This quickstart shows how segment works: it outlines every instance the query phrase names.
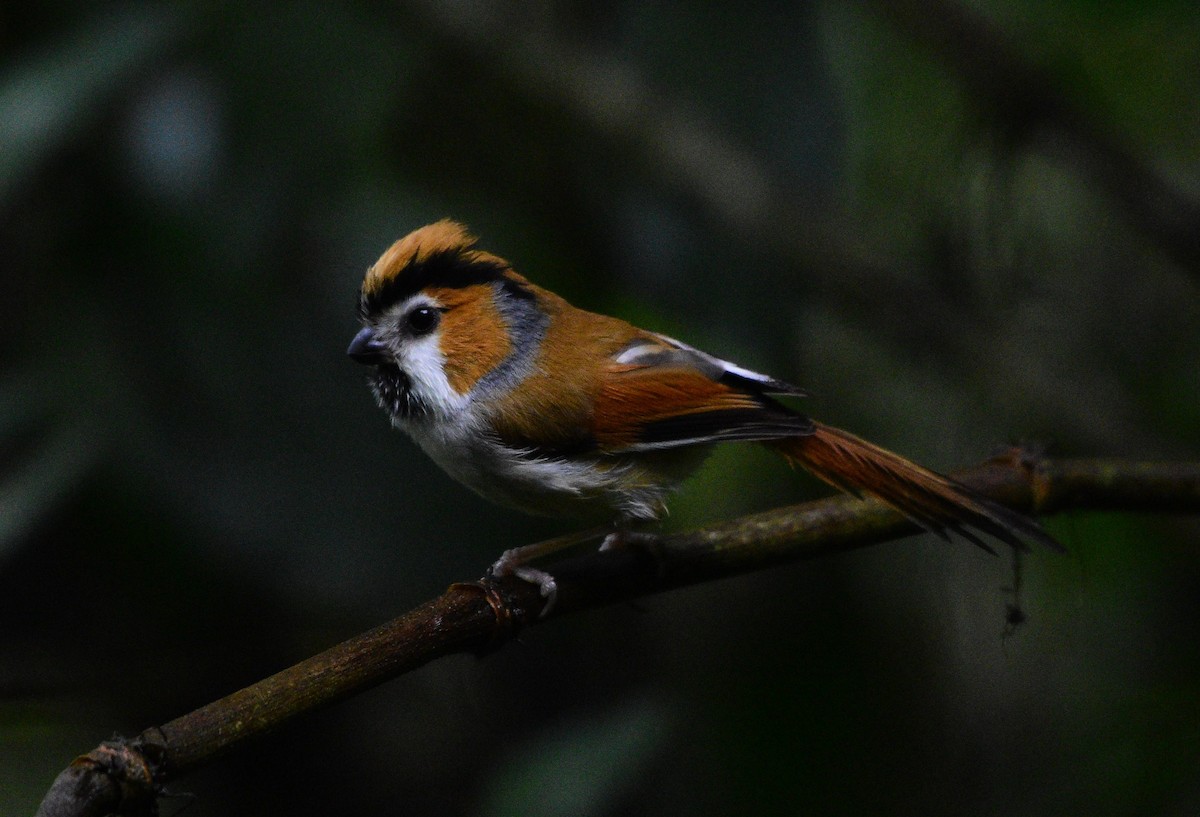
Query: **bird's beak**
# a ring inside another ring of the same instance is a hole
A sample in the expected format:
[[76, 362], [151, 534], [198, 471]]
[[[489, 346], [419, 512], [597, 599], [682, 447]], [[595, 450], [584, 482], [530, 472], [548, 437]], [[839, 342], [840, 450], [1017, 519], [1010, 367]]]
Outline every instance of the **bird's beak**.
[[356, 334], [347, 350], [347, 355], [357, 362], [370, 365], [374, 365], [388, 362], [385, 353], [385, 347], [376, 340], [373, 329], [369, 327], [365, 327]]

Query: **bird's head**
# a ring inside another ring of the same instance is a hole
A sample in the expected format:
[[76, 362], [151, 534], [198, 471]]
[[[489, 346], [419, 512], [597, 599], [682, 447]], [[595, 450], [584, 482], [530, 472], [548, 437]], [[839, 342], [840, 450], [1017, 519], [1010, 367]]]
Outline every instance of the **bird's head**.
[[460, 413], [483, 390], [510, 387], [526, 373], [528, 361], [544, 331], [546, 319], [538, 305], [535, 289], [503, 259], [475, 248], [476, 239], [460, 224], [445, 220], [420, 228], [394, 243], [367, 271], [359, 295], [359, 316], [363, 325], [346, 352], [353, 360], [373, 367], [370, 379], [377, 400], [397, 424], [449, 417]]

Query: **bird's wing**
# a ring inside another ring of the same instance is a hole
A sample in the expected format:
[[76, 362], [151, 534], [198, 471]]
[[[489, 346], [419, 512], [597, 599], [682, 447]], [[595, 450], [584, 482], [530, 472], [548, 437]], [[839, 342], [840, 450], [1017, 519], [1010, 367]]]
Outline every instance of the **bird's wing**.
[[680, 367], [695, 369], [711, 379], [735, 388], [759, 394], [784, 395], [798, 397], [808, 396], [806, 391], [794, 385], [767, 375], [752, 371], [728, 361], [716, 357], [665, 335], [643, 331], [615, 356], [615, 362], [651, 366]]
[[732, 440], [765, 440], [812, 434], [812, 421], [771, 399], [768, 394], [803, 395], [801, 389], [714, 357], [665, 336], [646, 333], [635, 338], [615, 355], [605, 370], [595, 404], [592, 435], [599, 449], [606, 453], [647, 451]]

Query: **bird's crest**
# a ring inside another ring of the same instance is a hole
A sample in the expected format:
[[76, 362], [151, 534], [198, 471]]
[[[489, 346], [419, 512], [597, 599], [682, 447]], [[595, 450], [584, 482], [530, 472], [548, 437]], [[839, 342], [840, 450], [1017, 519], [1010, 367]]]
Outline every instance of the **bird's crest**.
[[447, 218], [416, 230], [392, 244], [368, 270], [361, 288], [359, 309], [362, 319], [374, 318], [392, 305], [428, 288], [437, 287], [453, 289], [502, 281], [507, 287], [520, 287], [528, 282], [513, 272], [505, 260], [485, 251], [474, 249], [477, 239], [462, 225]]

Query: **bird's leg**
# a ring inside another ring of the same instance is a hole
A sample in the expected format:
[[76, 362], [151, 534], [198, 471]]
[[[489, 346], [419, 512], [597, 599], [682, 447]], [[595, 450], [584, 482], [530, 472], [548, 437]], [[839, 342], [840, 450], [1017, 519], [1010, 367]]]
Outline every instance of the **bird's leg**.
[[619, 522], [616, 529], [608, 533], [599, 547], [600, 551], [616, 550], [629, 547], [639, 547], [652, 550], [658, 542], [658, 535], [647, 531], [632, 530], [626, 522]]
[[665, 564], [660, 549], [660, 538], [658, 534], [643, 530], [633, 530], [631, 520], [621, 519], [616, 524], [616, 528], [607, 535], [599, 548], [601, 552], [629, 548], [634, 548], [650, 556], [655, 561], [660, 577], [664, 571]]
[[557, 552], [582, 542], [600, 537], [608, 530], [608, 525], [572, 533], [504, 551], [489, 570], [489, 575], [497, 577], [514, 576], [527, 582], [538, 586], [541, 595], [546, 601], [541, 612], [542, 617], [546, 616], [555, 604], [557, 596], [557, 586], [553, 576], [546, 571], [530, 566], [529, 562]]

